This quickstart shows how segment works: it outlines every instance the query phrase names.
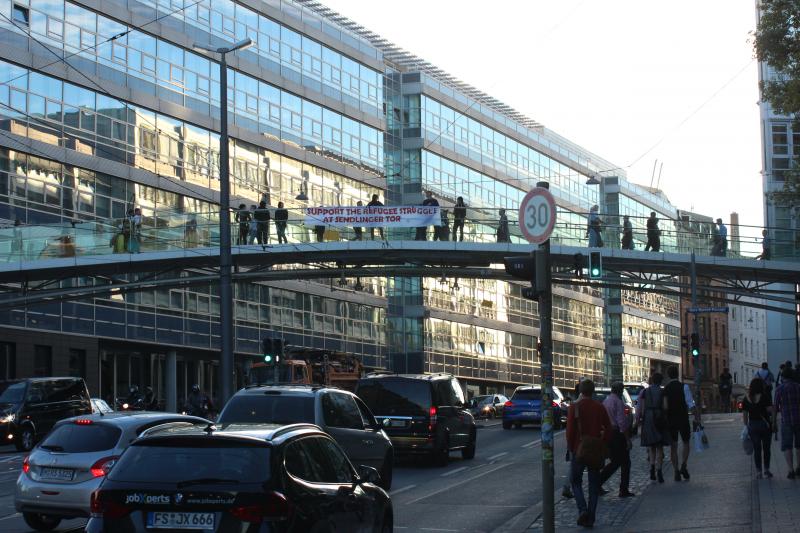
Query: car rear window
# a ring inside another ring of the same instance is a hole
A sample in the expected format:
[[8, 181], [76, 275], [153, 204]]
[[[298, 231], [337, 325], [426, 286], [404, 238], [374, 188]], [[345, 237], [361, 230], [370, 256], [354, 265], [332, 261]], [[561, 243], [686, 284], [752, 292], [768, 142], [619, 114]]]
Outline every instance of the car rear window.
[[266, 395], [251, 395], [234, 396], [225, 407], [217, 421], [219, 425], [238, 423], [275, 423], [279, 424], [302, 423], [315, 423], [314, 406], [314, 396], [284, 395]]
[[515, 391], [512, 400], [541, 400], [541, 389], [526, 389], [522, 390]]
[[69, 453], [86, 453], [113, 449], [119, 440], [122, 433], [121, 429], [105, 424], [98, 424], [80, 425], [73, 423], [66, 423], [55, 428], [44, 440], [41, 444], [41, 448], [48, 450]]
[[233, 445], [222, 442], [215, 446], [203, 443], [203, 447], [177, 446], [135, 445], [128, 448], [109, 474], [108, 478], [115, 481], [136, 482], [158, 482], [177, 483], [183, 481], [206, 479], [232, 480], [243, 483], [265, 482], [269, 480], [270, 448], [263, 446], [252, 446]]
[[630, 395], [630, 396], [635, 397], [639, 395], [640, 393], [644, 388], [643, 386], [626, 386], [625, 389]]
[[608, 396], [611, 392], [609, 391], [601, 391], [595, 390], [593, 397], [596, 401], [603, 402]]
[[376, 416], [397, 415], [403, 416], [428, 415], [431, 404], [431, 388], [429, 382], [412, 379], [402, 380], [390, 379], [363, 380], [359, 383], [356, 393]]

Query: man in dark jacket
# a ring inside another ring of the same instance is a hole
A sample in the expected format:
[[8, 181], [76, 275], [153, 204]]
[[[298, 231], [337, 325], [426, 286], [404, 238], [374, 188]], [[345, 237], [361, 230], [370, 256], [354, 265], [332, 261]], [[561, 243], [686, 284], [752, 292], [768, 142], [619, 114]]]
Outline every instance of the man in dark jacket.
[[254, 217], [257, 224], [257, 239], [262, 246], [266, 246], [269, 242], [269, 232], [270, 214], [265, 201], [261, 201], [258, 208], [255, 210]]
[[655, 212], [651, 212], [650, 216], [646, 222], [647, 232], [647, 243], [644, 251], [651, 251], [660, 252], [660, 230], [658, 226], [658, 219]]
[[[439, 205], [438, 201], [434, 198], [432, 191], [426, 191], [425, 194], [426, 198], [422, 201], [422, 206], [434, 206], [438, 207]], [[427, 240], [427, 226], [417, 227], [415, 240]]]
[[[378, 194], [373, 194], [371, 201], [367, 205], [367, 207], [381, 207], [384, 205], [379, 200]], [[370, 226], [370, 232], [371, 240], [374, 240], [375, 236], [375, 228]], [[379, 227], [378, 230], [379, 230], [381, 239], [385, 240], [383, 227]]]
[[457, 231], [460, 227], [460, 237], [458, 240], [463, 242], [464, 238], [464, 228], [467, 211], [467, 207], [464, 202], [463, 197], [459, 196], [456, 203], [453, 211], [454, 217], [454, 221], [452, 231], [452, 240], [456, 242], [457, 236]]
[[279, 202], [274, 216], [275, 220], [276, 229], [279, 243], [288, 243], [286, 236], [286, 232], [288, 217], [288, 210], [285, 209], [283, 202]]

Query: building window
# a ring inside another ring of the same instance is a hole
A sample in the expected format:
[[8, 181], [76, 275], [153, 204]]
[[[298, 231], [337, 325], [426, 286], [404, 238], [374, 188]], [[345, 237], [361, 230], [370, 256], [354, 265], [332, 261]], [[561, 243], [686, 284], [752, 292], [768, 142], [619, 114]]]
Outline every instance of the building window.
[[737, 351], [737, 339], [733, 338], [735, 339], [732, 339], [732, 351]]
[[16, 378], [16, 346], [14, 343], [6, 342], [2, 342], [0, 345], [0, 380], [12, 379]]
[[69, 376], [80, 377], [86, 377], [86, 350], [80, 349], [71, 349], [69, 351]]
[[19, 5], [13, 4], [12, 17], [13, 21], [19, 24], [27, 26], [29, 23], [29, 8]]
[[34, 347], [34, 377], [52, 376], [52, 346], [36, 345]]

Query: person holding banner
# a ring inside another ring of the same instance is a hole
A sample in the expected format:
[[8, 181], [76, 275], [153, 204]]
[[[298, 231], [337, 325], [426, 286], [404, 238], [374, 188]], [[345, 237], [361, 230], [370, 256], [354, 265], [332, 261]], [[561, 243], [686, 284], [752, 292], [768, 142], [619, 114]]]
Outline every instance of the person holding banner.
[[[429, 190], [425, 192], [426, 198], [422, 201], [422, 206], [431, 206], [438, 207], [439, 205], [438, 201], [433, 197], [433, 192]], [[427, 226], [423, 226], [417, 228], [415, 240], [427, 240]]]
[[[355, 240], [360, 241], [363, 239], [363, 229], [362, 227], [354, 226], [353, 228], [355, 235]], [[356, 206], [360, 207], [364, 205], [362, 201], [358, 201], [356, 205]]]
[[[367, 205], [367, 207], [383, 207], [383, 204], [379, 200], [378, 194], [373, 194], [372, 199]], [[375, 236], [375, 227], [370, 227], [371, 240], [374, 240]], [[379, 227], [378, 230], [379, 230], [381, 239], [385, 240], [383, 227]]]

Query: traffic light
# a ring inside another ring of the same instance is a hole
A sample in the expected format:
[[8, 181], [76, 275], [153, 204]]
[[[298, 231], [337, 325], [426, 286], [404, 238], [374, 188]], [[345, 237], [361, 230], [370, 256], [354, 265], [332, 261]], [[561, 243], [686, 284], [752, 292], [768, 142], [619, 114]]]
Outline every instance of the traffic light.
[[689, 336], [687, 335], [682, 335], [681, 338], [681, 343], [682, 353], [688, 351], [689, 345]]
[[692, 357], [698, 357], [700, 354], [700, 346], [699, 335], [696, 333], [692, 333], [690, 337], [691, 353]]
[[283, 339], [277, 338], [264, 338], [262, 341], [262, 346], [264, 357], [264, 362], [267, 364], [275, 364], [279, 363], [284, 351], [284, 344]]
[[538, 299], [538, 293], [536, 289], [536, 265], [535, 254], [527, 256], [517, 256], [504, 258], [505, 270], [509, 275], [515, 278], [530, 282], [531, 286], [522, 289], [522, 296], [527, 299], [535, 300]]
[[602, 265], [602, 255], [600, 251], [589, 251], [589, 279], [597, 279], [601, 278], [603, 274]]

